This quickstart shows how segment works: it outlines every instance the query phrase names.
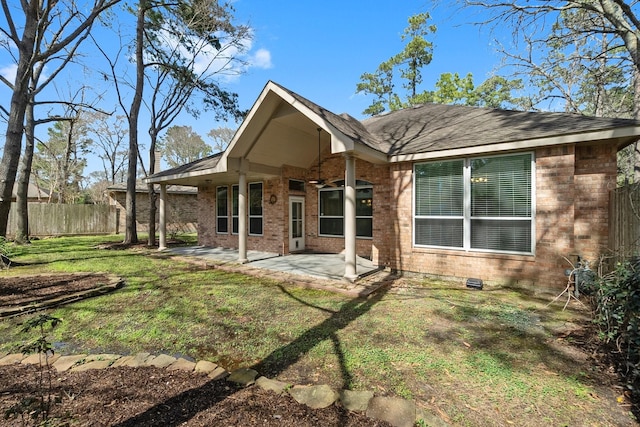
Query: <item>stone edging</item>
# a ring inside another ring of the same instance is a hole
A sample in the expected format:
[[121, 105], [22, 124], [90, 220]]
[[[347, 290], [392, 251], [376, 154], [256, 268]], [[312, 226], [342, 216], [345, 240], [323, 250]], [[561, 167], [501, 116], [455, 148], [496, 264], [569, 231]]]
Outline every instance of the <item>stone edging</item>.
[[[441, 419], [423, 411], [412, 401], [395, 397], [374, 396], [374, 392], [345, 390], [336, 391], [326, 385], [300, 386], [266, 378], [253, 369], [243, 368], [230, 372], [212, 362], [203, 360], [195, 362], [182, 358], [177, 358], [165, 354], [155, 355], [148, 353], [139, 353], [131, 356], [124, 356], [116, 354], [97, 354], [93, 355], [83, 354], [63, 356], [56, 354], [49, 357], [49, 364], [59, 372], [67, 371], [76, 372], [113, 367], [153, 367], [202, 373], [214, 380], [225, 380], [244, 386], [256, 385], [263, 389], [281, 394], [288, 393], [293, 399], [314, 409], [325, 408], [333, 404], [338, 404], [351, 411], [364, 412], [368, 417], [385, 421], [397, 427], [411, 427], [421, 420], [428, 425], [447, 426]], [[41, 354], [28, 355], [20, 353], [0, 354], [0, 366], [16, 364], [40, 364]]]

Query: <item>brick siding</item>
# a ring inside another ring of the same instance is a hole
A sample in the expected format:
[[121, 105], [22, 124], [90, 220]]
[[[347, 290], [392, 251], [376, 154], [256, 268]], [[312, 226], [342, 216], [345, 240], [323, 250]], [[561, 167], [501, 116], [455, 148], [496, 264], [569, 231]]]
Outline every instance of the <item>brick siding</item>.
[[[356, 238], [356, 254], [371, 259], [375, 264], [402, 271], [457, 278], [478, 277], [488, 282], [527, 285], [533, 284], [546, 288], [561, 288], [567, 282], [562, 272], [570, 266], [562, 257], [569, 257], [573, 262], [577, 253], [595, 263], [608, 244], [608, 192], [616, 182], [616, 148], [608, 146], [576, 146], [572, 144], [535, 150], [536, 168], [536, 215], [535, 225], [536, 235], [535, 256], [471, 252], [413, 247], [412, 186], [413, 163], [408, 162], [385, 165], [375, 165], [356, 159], [356, 178], [373, 184], [373, 239]], [[309, 169], [283, 167], [281, 176], [263, 181], [263, 236], [248, 236], [247, 249], [289, 254], [288, 201], [290, 196], [303, 196], [305, 200], [305, 237], [306, 249], [312, 251], [338, 253], [344, 250], [344, 238], [318, 236], [318, 189], [307, 183], [305, 192], [289, 192], [288, 179], [309, 180], [318, 176], [317, 166]], [[198, 196], [198, 225], [199, 243], [204, 245], [237, 248], [237, 236], [230, 233], [216, 234], [215, 187], [201, 187]], [[330, 181], [344, 179], [345, 157], [322, 153], [321, 178]], [[276, 196], [275, 204], [270, 203], [271, 194]]]
[[[198, 207], [195, 202], [198, 196], [193, 194], [168, 193], [166, 201], [167, 211], [167, 233], [192, 233], [197, 231], [198, 215]], [[150, 205], [149, 200], [149, 194], [138, 192], [136, 195], [136, 223], [137, 231], [142, 232], [148, 232], [149, 210]], [[115, 205], [119, 212], [118, 221], [118, 232], [122, 232], [126, 223], [126, 192], [110, 192], [110, 204]], [[159, 230], [159, 207], [156, 212], [156, 230]], [[156, 206], [159, 206], [159, 192], [157, 196]]]

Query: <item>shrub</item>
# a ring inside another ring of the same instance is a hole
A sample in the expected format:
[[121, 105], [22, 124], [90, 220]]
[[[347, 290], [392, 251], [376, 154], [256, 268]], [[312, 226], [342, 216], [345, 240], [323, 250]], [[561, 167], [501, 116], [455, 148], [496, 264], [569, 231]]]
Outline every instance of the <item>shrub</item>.
[[598, 326], [600, 337], [605, 343], [614, 347], [614, 351], [618, 351], [624, 363], [620, 367], [621, 373], [625, 376], [628, 388], [637, 398], [640, 392], [640, 260], [636, 260], [619, 263], [612, 272], [599, 278], [593, 300], [594, 310], [594, 323]]

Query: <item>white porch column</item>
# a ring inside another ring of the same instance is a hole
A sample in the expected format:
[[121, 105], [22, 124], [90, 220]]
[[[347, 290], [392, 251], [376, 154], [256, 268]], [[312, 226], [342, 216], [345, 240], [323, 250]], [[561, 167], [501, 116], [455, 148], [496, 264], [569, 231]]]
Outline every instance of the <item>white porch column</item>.
[[344, 156], [346, 160], [345, 173], [344, 202], [344, 229], [345, 251], [345, 271], [344, 278], [352, 282], [357, 279], [356, 260], [356, 198], [355, 159], [352, 155], [348, 154]]
[[158, 250], [162, 250], [166, 249], [166, 195], [167, 197], [166, 188], [166, 184], [160, 184], [159, 207], [159, 246]]
[[238, 249], [239, 255], [238, 262], [245, 263], [248, 261], [247, 256], [247, 188], [246, 173], [243, 171], [239, 171], [239, 184], [238, 207]]

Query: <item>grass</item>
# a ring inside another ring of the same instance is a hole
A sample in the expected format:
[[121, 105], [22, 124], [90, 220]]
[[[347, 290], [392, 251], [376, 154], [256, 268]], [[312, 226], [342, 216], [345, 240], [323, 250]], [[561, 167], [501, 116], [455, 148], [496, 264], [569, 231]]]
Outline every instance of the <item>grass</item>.
[[[422, 410], [456, 425], [619, 425], [632, 422], [625, 408], [617, 405], [610, 389], [603, 386], [602, 374], [557, 336], [561, 329], [585, 321], [585, 313], [573, 307], [563, 312], [561, 303], [547, 306], [551, 298], [508, 288], [487, 286], [483, 291], [468, 290], [459, 284], [429, 280], [405, 280], [402, 286], [384, 290], [362, 300], [328, 292], [300, 288], [266, 279], [200, 267], [149, 249], [108, 250], [95, 248], [100, 242], [121, 240], [121, 236], [46, 239], [29, 245], [11, 247], [13, 259], [29, 265], [2, 272], [0, 276], [66, 272], [109, 272], [125, 279], [126, 286], [114, 293], [60, 307], [50, 314], [63, 319], [52, 337], [62, 353], [95, 352], [133, 353], [141, 351], [184, 355], [216, 362], [229, 369], [252, 366], [265, 375], [295, 384], [328, 383], [336, 388], [367, 389], [379, 395], [394, 395], [415, 400]], [[26, 338], [19, 331], [20, 318], [0, 321], [0, 352], [10, 352]]]

